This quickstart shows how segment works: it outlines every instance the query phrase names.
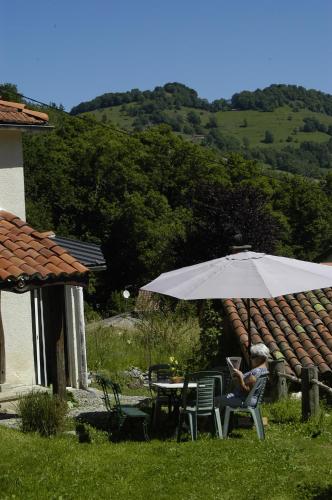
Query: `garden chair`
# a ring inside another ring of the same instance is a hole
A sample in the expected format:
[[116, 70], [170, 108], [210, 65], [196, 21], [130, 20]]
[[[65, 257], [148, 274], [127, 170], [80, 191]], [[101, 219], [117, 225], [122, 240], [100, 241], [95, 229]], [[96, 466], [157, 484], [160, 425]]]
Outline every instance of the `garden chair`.
[[[115, 420], [115, 428], [118, 434], [119, 434], [123, 427], [125, 422], [129, 419], [133, 419], [140, 420], [142, 424], [143, 435], [145, 440], [149, 441], [148, 429], [149, 415], [141, 410], [135, 407], [127, 405], [121, 405], [119, 395], [121, 391], [119, 384], [115, 383], [101, 375], [96, 376], [97, 383], [101, 386], [104, 395], [103, 397], [107, 411], [108, 411], [110, 416], [111, 428], [113, 420]], [[114, 401], [114, 405], [112, 406], [109, 395], [109, 390], [113, 391]]]
[[[222, 392], [222, 376], [220, 372], [214, 371], [202, 371], [186, 375], [184, 383], [182, 399], [182, 404], [179, 410], [179, 419], [177, 433], [177, 441], [180, 442], [183, 423], [186, 416], [188, 417], [191, 436], [193, 441], [197, 439], [197, 423], [198, 417], [211, 417], [213, 425], [213, 433], [218, 435], [221, 440], [223, 438], [219, 407], [215, 404], [216, 388], [218, 383], [218, 391], [220, 396]], [[188, 386], [189, 382], [196, 382], [197, 386], [195, 390], [196, 395], [194, 400], [189, 401], [188, 396]]]
[[156, 382], [168, 382], [172, 374], [171, 367], [170, 365], [165, 363], [166, 364], [156, 364], [149, 367], [148, 374], [148, 380], [150, 392], [152, 400], [152, 427], [155, 427], [162, 407], [167, 406], [169, 415], [171, 414], [173, 402], [173, 398], [172, 391], [165, 389], [159, 388], [153, 385]]
[[253, 387], [245, 399], [240, 406], [232, 407], [234, 406], [226, 406], [224, 419], [223, 432], [224, 437], [227, 437], [228, 433], [230, 417], [231, 412], [245, 412], [250, 413], [253, 419], [256, 429], [258, 437], [261, 440], [265, 438], [264, 428], [261, 414], [260, 405], [263, 399], [265, 389], [268, 378], [268, 374], [265, 374], [258, 377]]

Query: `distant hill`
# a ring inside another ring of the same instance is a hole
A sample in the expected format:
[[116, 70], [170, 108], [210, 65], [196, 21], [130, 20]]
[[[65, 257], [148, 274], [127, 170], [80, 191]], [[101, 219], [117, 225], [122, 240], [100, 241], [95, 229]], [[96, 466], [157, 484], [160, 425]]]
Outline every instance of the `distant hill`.
[[90, 101], [81, 103], [71, 110], [71, 114], [91, 113], [99, 120], [129, 130], [142, 130], [147, 127], [164, 123], [169, 125], [175, 132], [192, 141], [216, 148], [223, 152], [234, 151], [240, 152], [248, 158], [255, 159], [271, 168], [321, 178], [332, 166], [332, 96], [316, 90], [308, 90], [301, 86], [276, 84], [253, 92], [245, 91], [233, 95], [231, 100], [221, 99], [210, 102], [199, 97], [196, 91], [177, 82], [158, 87], [151, 91], [141, 91], [137, 89], [122, 93], [109, 93], [101, 95]]

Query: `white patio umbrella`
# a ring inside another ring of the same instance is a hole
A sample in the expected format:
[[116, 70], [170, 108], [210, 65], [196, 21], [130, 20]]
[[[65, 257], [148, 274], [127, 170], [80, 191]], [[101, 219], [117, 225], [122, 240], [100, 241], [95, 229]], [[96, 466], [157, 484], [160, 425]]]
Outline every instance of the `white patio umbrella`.
[[143, 290], [164, 294], [185, 300], [235, 298], [247, 299], [248, 323], [248, 339], [249, 349], [251, 344], [250, 331], [250, 299], [257, 298], [270, 298], [282, 295], [307, 291], [332, 286], [332, 268], [324, 265], [288, 258], [253, 252], [245, 251], [191, 266], [182, 268], [162, 274], [153, 281], [142, 287]]

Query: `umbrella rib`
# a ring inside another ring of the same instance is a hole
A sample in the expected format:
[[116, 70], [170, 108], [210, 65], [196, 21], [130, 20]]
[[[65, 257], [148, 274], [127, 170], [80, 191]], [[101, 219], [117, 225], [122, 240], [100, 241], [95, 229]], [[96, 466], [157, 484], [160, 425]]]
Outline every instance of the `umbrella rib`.
[[[268, 286], [262, 275], [261, 275], [256, 261], [252, 260], [252, 261], [257, 272], [257, 274], [260, 279], [264, 285], [265, 289], [268, 291], [269, 297], [268, 297], [266, 293], [265, 295], [263, 298], [272, 298], [273, 298], [273, 295], [272, 295]], [[257, 297], [260, 298], [261, 298], [263, 297]], [[254, 298], [253, 296], [252, 298]]]
[[[216, 277], [220, 274], [231, 264], [227, 262], [223, 262], [222, 265], [219, 265], [216, 270], [215, 266], [211, 266], [211, 273]], [[210, 277], [212, 276], [208, 275], [200, 282], [199, 286], [201, 286], [210, 279]], [[192, 285], [189, 293], [190, 293], [194, 290], [195, 290], [196, 285]]]

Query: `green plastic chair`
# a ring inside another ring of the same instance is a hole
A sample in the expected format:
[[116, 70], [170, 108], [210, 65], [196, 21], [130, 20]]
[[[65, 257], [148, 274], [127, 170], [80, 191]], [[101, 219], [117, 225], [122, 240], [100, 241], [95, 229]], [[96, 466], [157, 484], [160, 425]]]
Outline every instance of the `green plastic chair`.
[[[119, 384], [115, 383], [101, 375], [97, 375], [96, 379], [98, 384], [100, 385], [103, 391], [103, 397], [106, 408], [110, 415], [110, 422], [112, 422], [112, 417], [115, 417], [115, 425], [117, 433], [120, 433], [126, 420], [129, 419], [137, 419], [141, 421], [143, 434], [145, 440], [149, 442], [148, 426], [150, 415], [135, 407], [127, 405], [121, 405], [119, 395], [121, 391]], [[112, 406], [109, 395], [109, 389], [112, 390], [114, 398], [114, 406]]]
[[265, 374], [258, 377], [253, 387], [249, 393], [244, 401], [238, 406], [226, 406], [224, 419], [223, 432], [224, 437], [227, 437], [228, 433], [230, 417], [231, 412], [245, 412], [250, 413], [253, 419], [256, 429], [258, 437], [262, 441], [265, 437], [265, 433], [261, 414], [260, 405], [263, 399], [265, 389], [268, 378], [268, 374]]
[[[188, 418], [192, 441], [197, 440], [197, 423], [198, 417], [211, 417], [213, 424], [213, 434], [217, 434], [220, 439], [223, 438], [221, 421], [219, 408], [215, 403], [216, 390], [218, 384], [218, 395], [222, 394], [222, 373], [215, 371], [202, 371], [190, 374], [187, 374], [185, 378], [182, 396], [182, 404], [179, 410], [179, 419], [177, 433], [177, 441], [180, 442], [183, 424], [186, 416]], [[192, 390], [197, 392], [194, 400], [188, 401], [189, 390], [188, 386], [189, 382], [196, 382], [197, 388]]]
[[156, 426], [162, 407], [165, 406], [168, 408], [168, 414], [171, 415], [172, 407], [174, 403], [171, 390], [163, 389], [154, 386], [154, 382], [168, 382], [172, 374], [171, 370], [171, 366], [165, 363], [163, 364], [156, 364], [149, 367], [148, 374], [148, 380], [152, 403], [152, 427], [156, 427]]

